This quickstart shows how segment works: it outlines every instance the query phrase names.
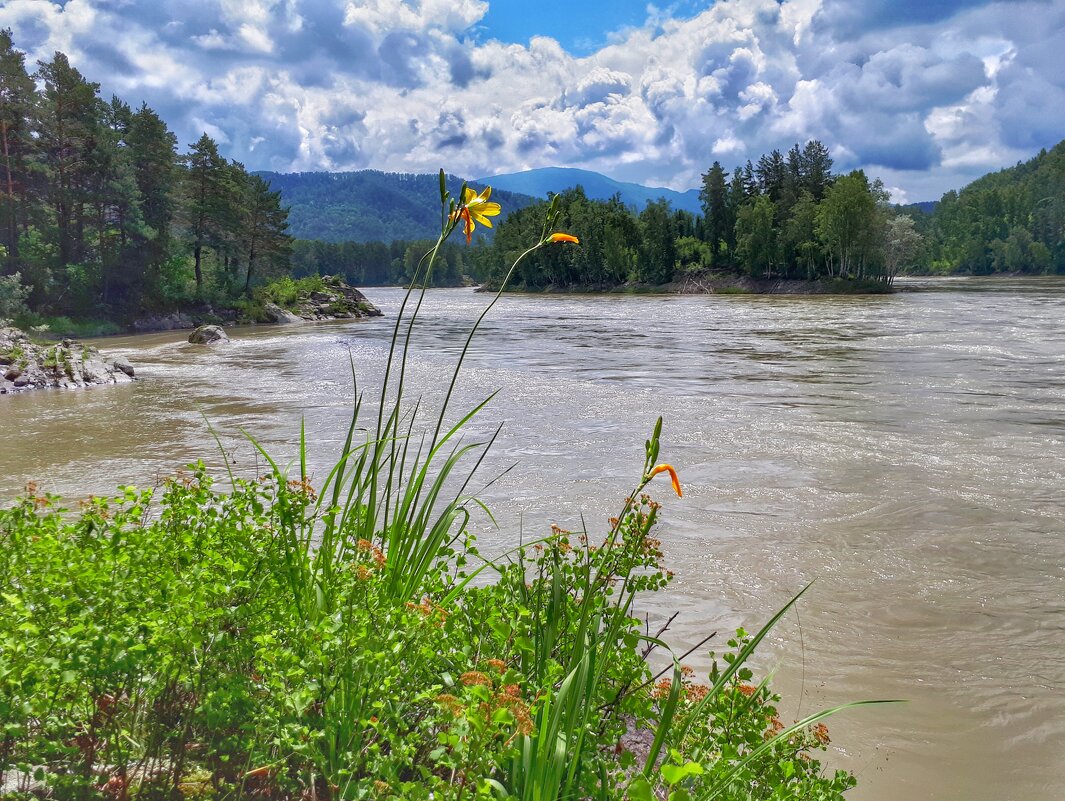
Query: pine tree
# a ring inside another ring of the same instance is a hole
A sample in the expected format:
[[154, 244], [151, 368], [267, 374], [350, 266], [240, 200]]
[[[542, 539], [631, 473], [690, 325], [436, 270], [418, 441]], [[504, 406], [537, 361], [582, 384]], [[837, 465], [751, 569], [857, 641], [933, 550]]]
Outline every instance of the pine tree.
[[216, 144], [205, 132], [185, 157], [186, 170], [182, 195], [182, 209], [194, 262], [194, 271], [197, 294], [203, 296], [204, 282], [202, 262], [204, 247], [220, 249], [229, 212], [230, 193], [226, 161], [219, 155]]
[[731, 230], [734, 224], [732, 212], [730, 208], [725, 172], [719, 162], [715, 161], [709, 171], [703, 175], [703, 185], [700, 194], [704, 215], [704, 240], [709, 242], [712, 255], [717, 256], [721, 249], [722, 243], [727, 241]]
[[823, 198], [827, 189], [833, 180], [832, 169], [833, 161], [826, 147], [819, 140], [809, 140], [804, 147], [801, 156], [801, 183], [803, 188], [810, 193], [816, 202], [820, 202]]
[[676, 242], [673, 219], [668, 202], [664, 200], [649, 202], [639, 217], [642, 239], [641, 268], [643, 272], [641, 278], [649, 284], [662, 284], [671, 280], [677, 259]]
[[253, 278], [274, 275], [287, 265], [291, 251], [291, 238], [287, 233], [288, 210], [280, 206], [280, 192], [271, 192], [268, 183], [258, 176], [245, 174], [243, 187], [240, 219], [246, 268], [243, 292], [249, 296]]
[[48, 196], [58, 231], [58, 254], [61, 267], [80, 262], [85, 250], [84, 232], [86, 220], [85, 206], [88, 201], [92, 164], [90, 155], [98, 135], [101, 112], [98, 84], [88, 82], [69, 62], [64, 53], [56, 52], [51, 62], [39, 62], [38, 78], [44, 85], [37, 130], [48, 178]]
[[0, 30], [0, 156], [3, 160], [3, 209], [2, 242], [7, 253], [6, 272], [15, 272], [19, 258], [19, 217], [25, 218], [25, 213], [20, 214], [20, 207], [25, 205], [28, 184], [27, 175], [28, 161], [34, 148], [31, 130], [31, 120], [35, 98], [35, 86], [25, 67], [25, 55], [14, 48], [10, 29]]
[[145, 104], [131, 115], [126, 140], [134, 170], [134, 176], [141, 201], [141, 214], [145, 229], [144, 236], [136, 241], [144, 271], [149, 277], [149, 282], [157, 286], [160, 271], [170, 252], [180, 176], [176, 151], [177, 139], [158, 115]]
[[131, 238], [143, 238], [143, 221], [141, 213], [141, 199], [126, 139], [131, 121], [130, 107], [115, 96], [104, 109], [104, 118], [88, 156], [90, 164], [88, 185], [94, 211], [96, 262], [99, 271], [100, 299], [105, 304], [112, 303], [115, 285], [121, 287], [121, 299], [126, 300], [134, 287], [139, 285], [142, 271], [126, 250]]

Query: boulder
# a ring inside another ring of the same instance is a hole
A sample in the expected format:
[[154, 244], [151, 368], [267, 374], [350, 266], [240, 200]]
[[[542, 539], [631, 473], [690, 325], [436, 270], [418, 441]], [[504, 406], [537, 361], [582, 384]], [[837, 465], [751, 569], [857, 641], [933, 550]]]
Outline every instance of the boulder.
[[120, 356], [113, 360], [113, 367], [115, 371], [120, 372], [132, 379], [135, 378], [135, 370], [133, 366], [126, 357]]
[[381, 316], [382, 312], [368, 300], [364, 294], [349, 285], [338, 276], [323, 276], [323, 282], [326, 287], [326, 291], [314, 291], [300, 298], [297, 302], [297, 313], [302, 319], [311, 320], [350, 319]]
[[303, 318], [271, 302], [267, 302], [263, 308], [264, 314], [268, 322], [278, 324], [287, 324], [303, 322]]
[[197, 328], [189, 335], [188, 342], [194, 344], [212, 345], [229, 343], [230, 341], [228, 336], [222, 327], [217, 325], [205, 325]]

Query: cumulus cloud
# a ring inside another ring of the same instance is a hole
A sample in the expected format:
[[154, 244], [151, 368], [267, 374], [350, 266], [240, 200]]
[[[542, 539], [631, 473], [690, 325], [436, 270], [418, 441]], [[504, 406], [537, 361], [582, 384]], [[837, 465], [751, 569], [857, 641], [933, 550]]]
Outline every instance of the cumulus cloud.
[[537, 37], [522, 45], [493, 41], [480, 26], [489, 4], [483, 0], [8, 0], [0, 6], [0, 26], [13, 28], [16, 44], [41, 60], [62, 49], [88, 77], [133, 103], [147, 100], [188, 144], [206, 130], [222, 144], [225, 152], [252, 168], [292, 170], [377, 168], [410, 171], [448, 170], [471, 177], [553, 164], [595, 168], [619, 178], [687, 189], [716, 158], [730, 168], [771, 149], [818, 137], [829, 147], [841, 169], [865, 167], [902, 196], [927, 200], [986, 171], [1014, 162], [1065, 137], [1065, 0], [972, 3], [961, 0], [721, 0], [684, 19], [650, 7], [647, 25], [615, 31], [602, 49], [578, 58], [551, 38]]

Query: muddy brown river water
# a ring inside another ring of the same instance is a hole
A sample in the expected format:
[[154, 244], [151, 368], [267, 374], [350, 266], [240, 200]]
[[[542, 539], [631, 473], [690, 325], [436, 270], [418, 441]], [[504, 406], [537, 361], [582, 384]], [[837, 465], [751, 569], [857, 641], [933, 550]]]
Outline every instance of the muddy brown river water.
[[[681, 651], [715, 629], [721, 639], [738, 624], [754, 630], [806, 582], [817, 579], [796, 613], [786, 617], [761, 657], [761, 667], [776, 669], [784, 717], [797, 717], [821, 706], [864, 698], [905, 698], [909, 704], [852, 711], [832, 721], [831, 763], [859, 775], [858, 800], [1055, 801], [1065, 798], [1065, 280], [955, 280], [913, 281], [913, 291], [885, 297], [669, 297], [513, 296], [501, 300], [472, 350], [457, 405], [464, 408], [499, 388], [479, 427], [506, 422], [483, 476], [515, 466], [482, 494], [500, 523], [477, 522], [484, 550], [496, 550], [556, 523], [574, 529], [583, 515], [592, 529], [614, 513], [640, 469], [643, 442], [659, 413], [664, 416], [663, 457], [678, 467], [686, 492], [683, 501], [669, 497], [666, 482], [655, 493], [665, 504], [661, 537], [677, 581], [644, 609], [657, 618], [680, 611], [668, 635]], [[315, 471], [321, 476], [344, 435], [352, 393], [348, 353], [354, 358], [361, 387], [372, 397], [387, 349], [391, 319], [232, 330], [232, 345], [213, 349], [187, 345], [179, 333], [108, 339], [99, 346], [129, 356], [142, 380], [130, 386], [0, 396], [0, 499], [10, 498], [31, 478], [50, 491], [77, 497], [127, 484], [149, 485], [196, 458], [221, 465], [204, 418], [213, 424], [238, 470], [249, 476], [260, 469], [241, 427], [285, 459], [295, 456], [300, 417], [305, 417]], [[430, 407], [438, 401], [465, 332], [486, 299], [465, 289], [429, 293], [408, 379]], [[367, 292], [391, 316], [402, 295], [396, 289]]]

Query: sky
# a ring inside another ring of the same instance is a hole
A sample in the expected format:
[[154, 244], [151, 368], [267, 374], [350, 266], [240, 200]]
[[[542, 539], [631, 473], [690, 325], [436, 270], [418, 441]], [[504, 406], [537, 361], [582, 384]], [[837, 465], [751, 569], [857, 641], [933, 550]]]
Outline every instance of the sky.
[[60, 49], [104, 93], [156, 108], [186, 146], [205, 132], [217, 140], [223, 153], [253, 169], [287, 171], [376, 169], [479, 177], [551, 165], [592, 169], [617, 179], [677, 189], [692, 188], [716, 159], [728, 170], [773, 149], [816, 138], [828, 145], [839, 171], [861, 168], [883, 180], [897, 202], [931, 201], [987, 172], [1024, 160], [1065, 138], [1065, 0], [974, 2], [955, 0], [687, 0], [657, 5], [624, 0], [0, 0], [0, 28], [9, 28], [32, 64]]

